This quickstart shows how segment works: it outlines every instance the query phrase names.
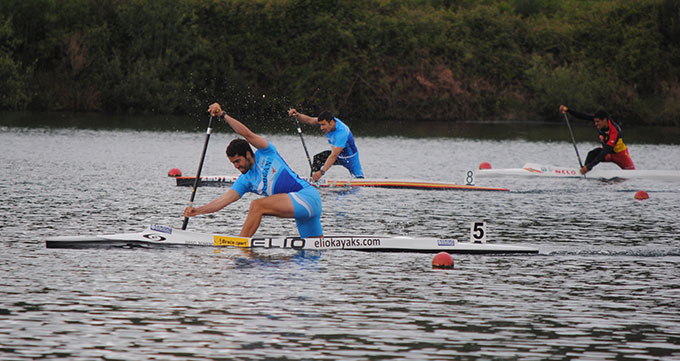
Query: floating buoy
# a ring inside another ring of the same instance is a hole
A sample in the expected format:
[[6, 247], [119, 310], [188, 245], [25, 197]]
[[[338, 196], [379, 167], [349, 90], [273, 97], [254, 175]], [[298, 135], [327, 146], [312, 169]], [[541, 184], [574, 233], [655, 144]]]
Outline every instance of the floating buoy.
[[180, 169], [176, 168], [173, 168], [168, 171], [168, 176], [171, 177], [178, 177], [182, 176], [182, 173]]
[[435, 256], [432, 261], [432, 266], [433, 268], [444, 269], [453, 269], [454, 267], [454, 262], [452, 256], [448, 253], [443, 251], [441, 252], [440, 252], [436, 255]]
[[639, 190], [641, 191], [636, 192], [634, 196], [636, 200], [637, 199], [640, 200], [644, 200], [649, 198], [649, 196], [647, 192], [643, 190]]
[[479, 169], [490, 169], [492, 168], [490, 163], [488, 162], [482, 162], [481, 164], [480, 162]]

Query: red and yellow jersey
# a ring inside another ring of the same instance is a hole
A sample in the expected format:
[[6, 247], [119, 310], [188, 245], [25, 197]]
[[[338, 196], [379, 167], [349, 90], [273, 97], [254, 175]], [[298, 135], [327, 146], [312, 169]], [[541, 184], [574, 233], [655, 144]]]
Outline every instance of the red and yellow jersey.
[[608, 129], [604, 131], [600, 130], [600, 136], [599, 136], [603, 146], [608, 146], [612, 148], [614, 153], [618, 153], [626, 150], [627, 148], [622, 139], [622, 132], [620, 126], [616, 123], [609, 119], [608, 122]]

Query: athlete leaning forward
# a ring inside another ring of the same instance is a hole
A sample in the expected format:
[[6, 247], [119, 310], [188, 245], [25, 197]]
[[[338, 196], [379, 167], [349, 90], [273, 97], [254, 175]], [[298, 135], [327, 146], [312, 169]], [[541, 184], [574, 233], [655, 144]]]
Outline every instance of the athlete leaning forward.
[[[263, 215], [295, 219], [299, 233], [302, 238], [323, 236], [320, 218], [322, 211], [321, 197], [315, 187], [300, 177], [289, 167], [273, 145], [261, 136], [254, 133], [243, 124], [223, 111], [218, 103], [210, 104], [208, 111], [213, 116], [221, 117], [238, 134], [246, 139], [237, 138], [231, 141], [226, 150], [227, 159], [242, 173], [229, 190], [220, 197], [200, 207], [187, 207], [184, 211], [184, 216], [188, 217], [215, 212], [240, 199], [245, 193], [250, 192], [265, 196], [251, 202], [247, 217], [240, 233], [241, 237], [252, 237], [260, 225]], [[258, 150], [253, 153], [251, 145]]]
[[312, 179], [316, 182], [334, 165], [340, 165], [346, 168], [354, 178], [364, 178], [364, 175], [359, 158], [358, 150], [355, 143], [353, 135], [349, 127], [339, 119], [333, 116], [332, 112], [326, 111], [322, 112], [318, 117], [313, 117], [299, 112], [295, 109], [289, 109], [289, 115], [309, 125], [318, 125], [321, 131], [325, 133], [328, 142], [331, 146], [331, 150], [318, 153], [314, 157], [312, 168]]
[[622, 169], [631, 170], [635, 169], [635, 167], [628, 150], [623, 141], [623, 136], [621, 128], [617, 123], [612, 120], [606, 111], [600, 110], [593, 114], [587, 114], [572, 110], [563, 105], [560, 105], [560, 110], [563, 114], [568, 113], [580, 119], [589, 120], [593, 121], [599, 132], [599, 137], [601, 141], [601, 146], [590, 151], [587, 155], [585, 165], [580, 169], [580, 173], [584, 174], [591, 170], [601, 162], [612, 162], [618, 165]]

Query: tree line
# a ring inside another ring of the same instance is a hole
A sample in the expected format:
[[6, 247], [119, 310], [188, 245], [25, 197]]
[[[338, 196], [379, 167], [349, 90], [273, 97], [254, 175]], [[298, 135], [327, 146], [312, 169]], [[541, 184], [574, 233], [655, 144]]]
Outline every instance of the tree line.
[[47, 110], [92, 111], [129, 114], [204, 114], [208, 102], [219, 101], [238, 115], [261, 118], [283, 117], [290, 106], [312, 113], [327, 109], [355, 119], [446, 120], [561, 120], [556, 108], [562, 103], [583, 111], [608, 110], [617, 119], [636, 124], [680, 125], [680, 2], [673, 0], [600, 0], [254, 0], [4, 0], [0, 4], [0, 110]]

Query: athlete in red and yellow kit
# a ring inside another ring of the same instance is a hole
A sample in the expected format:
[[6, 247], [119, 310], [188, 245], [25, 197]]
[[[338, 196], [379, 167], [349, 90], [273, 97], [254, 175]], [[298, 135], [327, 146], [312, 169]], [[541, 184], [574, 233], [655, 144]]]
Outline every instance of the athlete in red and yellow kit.
[[621, 127], [611, 119], [606, 111], [598, 110], [595, 114], [591, 115], [568, 109], [565, 105], [560, 105], [560, 110], [563, 114], [568, 113], [580, 119], [588, 120], [592, 120], [599, 131], [602, 146], [594, 149], [589, 152], [586, 158], [586, 164], [581, 168], [580, 173], [584, 174], [591, 170], [596, 165], [601, 162], [612, 162], [618, 165], [620, 168], [630, 170], [635, 169], [634, 165], [627, 148], [623, 141]]

